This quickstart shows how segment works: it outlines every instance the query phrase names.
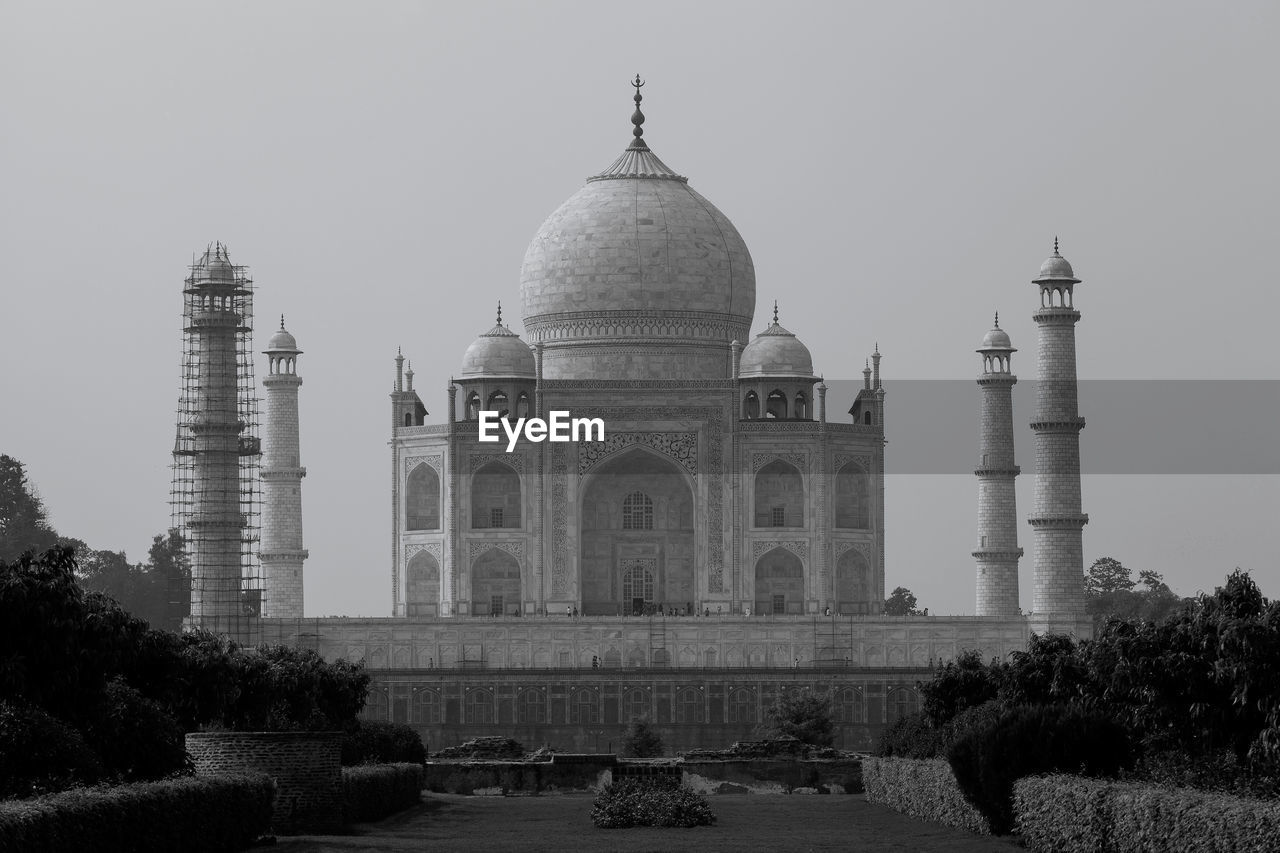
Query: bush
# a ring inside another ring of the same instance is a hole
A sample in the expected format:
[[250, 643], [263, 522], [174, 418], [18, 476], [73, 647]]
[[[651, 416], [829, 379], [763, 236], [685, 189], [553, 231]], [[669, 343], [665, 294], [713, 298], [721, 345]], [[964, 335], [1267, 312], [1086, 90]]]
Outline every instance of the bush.
[[826, 695], [797, 690], [781, 694], [766, 712], [766, 722], [761, 727], [761, 733], [770, 738], [792, 737], [804, 743], [830, 748], [834, 741], [834, 728], [831, 699]]
[[86, 728], [86, 737], [94, 746], [107, 772], [129, 781], [155, 780], [188, 769], [184, 733], [178, 723], [156, 703], [143, 697], [138, 691], [116, 679], [108, 684], [102, 701]]
[[421, 763], [396, 763], [392, 764], [373, 764], [356, 767], [344, 767], [342, 771], [343, 793], [343, 816], [346, 823], [374, 821], [418, 803], [423, 785], [423, 767]]
[[408, 725], [374, 721], [357, 722], [356, 727], [343, 736], [341, 761], [343, 765], [412, 763], [422, 765], [427, 760], [427, 751], [417, 731]]
[[895, 757], [915, 759], [928, 759], [940, 757], [944, 754], [946, 746], [945, 734], [942, 729], [935, 727], [924, 713], [916, 713], [900, 717], [887, 727], [881, 736], [875, 754], [885, 757]]
[[613, 783], [602, 789], [593, 802], [591, 817], [598, 828], [624, 828], [637, 826], [688, 827], [714, 824], [716, 819], [705, 797], [679, 784], [676, 779], [665, 777], [652, 777], [643, 779], [629, 779]]
[[97, 789], [80, 789], [33, 799], [0, 802], [0, 850], [90, 850], [100, 853], [168, 853], [177, 849], [189, 853], [218, 853], [241, 850], [267, 831], [271, 820], [273, 783], [263, 774], [178, 779]]
[[660, 736], [651, 726], [647, 719], [640, 718], [631, 720], [622, 742], [622, 754], [627, 757], [644, 758], [658, 757], [664, 754], [664, 745]]
[[1007, 711], [974, 727], [948, 747], [947, 757], [957, 782], [964, 795], [988, 820], [994, 833], [1007, 834], [1013, 830], [1013, 787], [1015, 780], [1024, 776], [1053, 772], [1078, 772], [1084, 775], [1115, 775], [1133, 765], [1133, 750], [1127, 731], [1108, 716], [1064, 706], [1024, 706]]
[[0, 702], [0, 800], [15, 797], [26, 797], [60, 791], [70, 787], [96, 782], [104, 773], [99, 757], [88, 745], [79, 731], [35, 707]]
[[867, 800], [915, 817], [984, 834], [990, 831], [986, 820], [964, 797], [947, 762], [941, 759], [917, 760], [896, 757], [864, 758], [862, 765], [862, 780]]
[[1020, 779], [1014, 788], [1018, 830], [1024, 844], [1032, 850], [1059, 853], [1126, 853], [1130, 851], [1168, 851], [1172, 853], [1200, 853], [1204, 851], [1272, 851], [1280, 849], [1280, 802], [1197, 791], [1056, 775]]

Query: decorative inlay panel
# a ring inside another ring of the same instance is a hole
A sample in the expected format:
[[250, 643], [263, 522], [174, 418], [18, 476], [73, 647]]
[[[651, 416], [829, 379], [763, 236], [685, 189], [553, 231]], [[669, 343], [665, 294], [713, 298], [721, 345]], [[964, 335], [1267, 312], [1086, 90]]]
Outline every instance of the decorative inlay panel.
[[657, 450], [682, 466], [690, 474], [697, 475], [697, 434], [692, 432], [670, 433], [636, 431], [606, 434], [604, 442], [581, 442], [578, 446], [578, 472], [580, 477], [602, 460], [625, 448], [635, 445], [642, 445]]
[[523, 563], [524, 551], [523, 541], [496, 541], [472, 540], [468, 542], [469, 550], [468, 564], [473, 564], [477, 557], [490, 550], [495, 549], [507, 552]]
[[566, 595], [568, 590], [568, 556], [569, 552], [568, 531], [567, 460], [566, 444], [562, 443], [552, 444], [550, 472], [552, 515], [552, 565], [551, 588], [552, 595], [557, 597]]
[[497, 461], [507, 465], [517, 472], [523, 474], [525, 470], [525, 459], [524, 454], [516, 453], [490, 453], [486, 454], [477, 453], [469, 455], [470, 469], [473, 472], [492, 461]]
[[776, 548], [781, 547], [794, 553], [804, 560], [808, 560], [809, 544], [806, 540], [757, 540], [752, 542], [752, 564], [756, 563], [764, 554]]
[[835, 557], [838, 558], [849, 550], [856, 550], [870, 562], [872, 546], [871, 543], [860, 541], [838, 541], [835, 545]]
[[420, 464], [426, 464], [434, 469], [438, 475], [441, 473], [442, 461], [442, 454], [430, 454], [426, 455], [407, 457], [405, 460], [404, 469], [406, 474], [410, 473]]
[[870, 473], [871, 469], [871, 459], [869, 455], [863, 454], [859, 454], [837, 453], [834, 458], [834, 470], [837, 472], [848, 463], [852, 462], [861, 467], [864, 473]]
[[404, 560], [406, 565], [417, 553], [424, 550], [431, 554], [439, 563], [442, 558], [442, 545], [438, 542], [430, 542], [426, 543], [410, 544], [405, 546], [404, 553]]
[[794, 465], [803, 473], [808, 473], [808, 453], [793, 453], [783, 452], [781, 453], [755, 453], [752, 457], [752, 468], [753, 474], [758, 473], [760, 469], [776, 459], [780, 459]]

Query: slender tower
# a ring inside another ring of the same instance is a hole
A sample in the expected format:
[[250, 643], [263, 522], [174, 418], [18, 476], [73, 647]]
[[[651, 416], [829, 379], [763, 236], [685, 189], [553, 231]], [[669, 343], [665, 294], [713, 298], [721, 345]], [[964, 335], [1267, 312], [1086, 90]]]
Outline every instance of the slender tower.
[[184, 286], [183, 367], [174, 453], [172, 498], [173, 524], [184, 537], [192, 570], [191, 620], [214, 630], [232, 630], [232, 619], [256, 613], [258, 476], [260, 449], [257, 434], [257, 403], [254, 391], [252, 345], [253, 284], [244, 267], [231, 265], [226, 247], [216, 242], [192, 265]]
[[1079, 435], [1085, 420], [1078, 415], [1075, 335], [1074, 327], [1081, 314], [1074, 308], [1073, 288], [1080, 280], [1075, 277], [1071, 266], [1059, 253], [1056, 237], [1053, 255], [1045, 261], [1035, 282], [1038, 286], [1042, 304], [1032, 317], [1039, 327], [1037, 408], [1031, 427], [1035, 435], [1036, 457], [1036, 484], [1034, 513], [1028, 520], [1033, 529], [1036, 542], [1033, 613], [1042, 617], [1077, 617], [1085, 613], [1083, 572], [1082, 529], [1089, 519], [1081, 510]]
[[307, 469], [300, 466], [299, 441], [298, 391], [303, 381], [297, 374], [297, 357], [301, 354], [294, 337], [285, 329], [282, 315], [280, 328], [270, 340], [265, 353], [268, 357], [268, 375], [262, 380], [266, 398], [266, 428], [263, 443], [263, 461], [261, 473], [263, 500], [263, 523], [260, 559], [263, 575], [262, 615], [270, 617], [299, 618], [303, 616], [304, 590], [303, 562], [309, 555], [303, 546], [301, 483]]
[[977, 351], [982, 357], [983, 371], [977, 380], [980, 391], [980, 460], [975, 473], [978, 478], [978, 548], [972, 554], [976, 561], [976, 615], [981, 616], [1019, 616], [1018, 562], [1024, 551], [1017, 543], [1015, 479], [1021, 469], [1015, 464], [1011, 388], [1018, 380], [1011, 370], [1011, 353], [1016, 352], [1007, 333], [999, 328], [997, 312], [994, 327], [987, 333]]

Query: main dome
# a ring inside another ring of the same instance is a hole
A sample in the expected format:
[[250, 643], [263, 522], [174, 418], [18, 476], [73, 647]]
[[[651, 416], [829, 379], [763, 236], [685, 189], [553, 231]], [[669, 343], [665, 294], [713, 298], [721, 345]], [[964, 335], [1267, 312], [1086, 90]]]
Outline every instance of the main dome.
[[543, 377], [549, 379], [616, 378], [723, 378], [730, 374], [730, 341], [747, 337], [755, 306], [755, 277], [751, 255], [737, 230], [725, 215], [654, 155], [642, 138], [638, 93], [633, 143], [607, 169], [593, 177], [547, 218], [532, 240], [522, 265], [521, 288], [524, 326], [531, 342], [544, 344]]

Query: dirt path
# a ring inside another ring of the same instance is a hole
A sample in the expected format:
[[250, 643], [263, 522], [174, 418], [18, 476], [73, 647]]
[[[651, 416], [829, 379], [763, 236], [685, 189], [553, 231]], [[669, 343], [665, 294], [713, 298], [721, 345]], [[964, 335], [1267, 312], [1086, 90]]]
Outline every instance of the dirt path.
[[718, 824], [694, 829], [597, 830], [590, 821], [591, 795], [570, 795], [510, 798], [428, 794], [421, 805], [377, 823], [353, 826], [348, 835], [281, 838], [275, 849], [283, 853], [312, 853], [380, 851], [520, 851], [524, 853], [582, 853], [589, 851], [643, 851], [711, 853], [749, 851], [855, 851], [859, 853], [975, 853], [1024, 849], [1009, 838], [995, 839], [916, 820], [867, 802], [863, 796], [718, 796], [709, 798]]

